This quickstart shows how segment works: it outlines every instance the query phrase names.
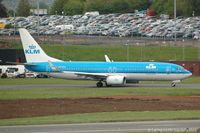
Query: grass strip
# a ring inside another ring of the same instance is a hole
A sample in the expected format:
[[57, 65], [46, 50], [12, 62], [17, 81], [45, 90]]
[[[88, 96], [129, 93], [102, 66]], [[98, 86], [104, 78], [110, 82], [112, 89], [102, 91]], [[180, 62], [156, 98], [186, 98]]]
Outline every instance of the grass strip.
[[90, 97], [109, 96], [114, 96], [118, 95], [123, 96], [123, 95], [130, 96], [187, 96], [200, 95], [200, 89], [193, 89], [173, 88], [127, 88], [123, 87], [125, 88], [118, 87], [118, 88], [77, 88], [57, 89], [43, 89], [45, 88], [37, 89], [27, 89], [7, 90], [0, 90], [0, 100], [8, 100], [27, 99], [40, 99], [59, 98], [79, 98]]
[[45, 79], [41, 78], [36, 78], [38, 79], [32, 78], [26, 78], [22, 79], [24, 78], [16, 79], [12, 78], [8, 78], [6, 79], [0, 79], [0, 85], [28, 85], [43, 84], [78, 84], [76, 85], [81, 84], [79, 85], [84, 84], [82, 85], [87, 84], [92, 84], [92, 83], [96, 84], [96, 82], [95, 81], [85, 80], [66, 80], [64, 79], [50, 78]]
[[195, 110], [197, 111], [154, 111], [134, 112], [111, 112], [91, 113], [78, 114], [68, 115], [60, 115], [50, 116], [38, 117], [26, 118], [6, 119], [2, 119], [0, 120], [0, 124], [1, 126], [10, 125], [31, 125], [50, 124], [59, 124], [78, 123], [85, 123], [104, 122], [119, 122], [136, 121], [165, 120], [173, 120], [192, 119], [200, 119], [200, 110]]

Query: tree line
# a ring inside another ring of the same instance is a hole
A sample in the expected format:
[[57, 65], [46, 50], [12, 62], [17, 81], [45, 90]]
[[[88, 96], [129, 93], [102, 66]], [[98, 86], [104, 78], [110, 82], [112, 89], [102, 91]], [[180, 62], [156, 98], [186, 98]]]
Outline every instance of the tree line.
[[[177, 12], [177, 16], [182, 16], [186, 17], [193, 16], [199, 16], [200, 14], [200, 8], [199, 3], [200, 5], [200, 0], [176, 0], [177, 4], [176, 3]], [[174, 0], [154, 0], [153, 4], [151, 6], [152, 10], [153, 8], [154, 13], [158, 15], [161, 14], [167, 14], [172, 17], [174, 14]]]
[[[145, 9], [150, 8], [154, 11], [155, 15], [166, 14], [167, 14], [172, 17], [174, 13], [174, 0], [55, 0], [52, 7], [51, 8], [51, 14], [55, 14], [56, 13], [61, 15], [64, 11], [65, 15], [69, 15], [82, 14], [88, 11], [99, 11], [101, 15], [102, 14], [113, 13], [131, 13], [136, 11], [134, 10], [147, 10]], [[199, 16], [200, 14], [200, 4], [200, 0], [176, 0], [177, 4], [177, 16], [190, 16], [194, 15]]]
[[[92, 11], [99, 11], [101, 15], [102, 14], [115, 13], [132, 13], [136, 11], [134, 10], [145, 10], [150, 7], [153, 11], [154, 11], [155, 15], [166, 14], [170, 15], [172, 18], [173, 14], [174, 4], [174, 0], [155, 0], [151, 3], [149, 3], [153, 0], [55, 0], [51, 7], [46, 7], [44, 3], [45, 2], [40, 3], [40, 7], [44, 8], [48, 8], [49, 13], [52, 14], [65, 15], [69, 15], [84, 14], [85, 12]], [[200, 0], [176, 0], [177, 2], [177, 16], [194, 16], [192, 15], [199, 16], [200, 14], [200, 4]], [[29, 0], [20, 0], [20, 1], [17, 8], [16, 13], [17, 16], [26, 16], [30, 15], [30, 8], [34, 8], [36, 7], [31, 7], [29, 2], [27, 1]], [[3, 4], [2, 5], [2, 0], [0, 0], [0, 17], [3, 17], [12, 16], [13, 12], [14, 11], [7, 11]]]
[[116, 13], [124, 13], [133, 12], [136, 10], [142, 10], [146, 9], [148, 4], [148, 0], [55, 0], [51, 8], [50, 14], [58, 14], [62, 15], [64, 11], [65, 15], [67, 15], [84, 14], [85, 12], [92, 11], [98, 11], [101, 13], [99, 14]]

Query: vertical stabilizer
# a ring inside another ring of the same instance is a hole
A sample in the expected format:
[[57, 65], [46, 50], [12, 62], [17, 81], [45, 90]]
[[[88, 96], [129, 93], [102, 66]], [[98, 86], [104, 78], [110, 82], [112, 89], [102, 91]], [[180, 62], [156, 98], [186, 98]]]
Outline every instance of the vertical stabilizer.
[[29, 33], [26, 29], [21, 28], [20, 30], [19, 28], [19, 32], [20, 34], [21, 40], [23, 47], [24, 52], [26, 59], [27, 62], [47, 62], [49, 61], [53, 62], [58, 61], [62, 61], [51, 57], [50, 57], [47, 55], [46, 54], [34, 39]]

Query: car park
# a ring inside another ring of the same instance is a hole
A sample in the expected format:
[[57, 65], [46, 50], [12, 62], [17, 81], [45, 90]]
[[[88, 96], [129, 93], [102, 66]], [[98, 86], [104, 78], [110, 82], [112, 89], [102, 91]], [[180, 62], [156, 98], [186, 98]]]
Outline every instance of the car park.
[[[154, 37], [167, 38], [173, 38], [176, 32], [178, 38], [189, 38], [198, 39], [197, 30], [200, 30], [200, 17], [190, 17], [186, 18], [182, 17], [178, 17], [176, 20], [168, 18], [167, 15], [162, 14], [160, 18], [146, 16], [144, 12], [129, 13], [123, 14], [116, 13], [110, 14], [100, 14], [97, 12], [90, 12], [83, 15], [65, 16], [60, 15], [40, 16], [17, 17], [13, 18], [6, 18], [7, 24], [11, 24], [17, 28], [22, 27], [28, 29], [31, 34], [35, 34], [46, 35], [66, 34], [68, 31], [70, 34], [89, 35], [116, 36], [122, 37], [125, 36], [142, 36], [150, 38]], [[15, 29], [0, 29], [0, 35], [13, 35]], [[39, 21], [39, 27], [38, 24], [38, 19]]]

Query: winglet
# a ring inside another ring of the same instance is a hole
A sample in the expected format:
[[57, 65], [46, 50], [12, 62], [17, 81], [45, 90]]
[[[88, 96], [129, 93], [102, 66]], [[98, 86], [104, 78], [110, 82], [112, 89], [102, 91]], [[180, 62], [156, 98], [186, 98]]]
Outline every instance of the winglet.
[[105, 57], [106, 62], [111, 62], [111, 61], [107, 55], [104, 55]]

